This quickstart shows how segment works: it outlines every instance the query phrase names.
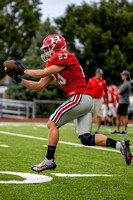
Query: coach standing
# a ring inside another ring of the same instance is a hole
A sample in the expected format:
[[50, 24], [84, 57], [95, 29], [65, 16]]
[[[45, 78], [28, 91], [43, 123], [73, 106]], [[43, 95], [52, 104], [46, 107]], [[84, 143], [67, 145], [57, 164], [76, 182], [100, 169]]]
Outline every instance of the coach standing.
[[[129, 99], [130, 91], [131, 93], [130, 73], [130, 72], [125, 70], [120, 74], [121, 76], [122, 81], [123, 79], [123, 84], [121, 86], [118, 91], [119, 97], [119, 102], [117, 111], [116, 122], [117, 127], [116, 127], [117, 129], [111, 134], [118, 134], [127, 135], [127, 131], [128, 119], [128, 114], [127, 116], [128, 109], [129, 103], [130, 105]], [[120, 127], [120, 117], [123, 116], [124, 130], [120, 133], [119, 129]]]
[[100, 124], [101, 124], [102, 108], [102, 99], [101, 99], [104, 91], [106, 96], [107, 102], [108, 105], [108, 101], [107, 86], [106, 81], [102, 78], [103, 72], [103, 70], [101, 69], [97, 69], [95, 73], [95, 76], [89, 79], [88, 84], [87, 82], [90, 92], [91, 90], [91, 95], [93, 99], [94, 103], [94, 107], [93, 118], [94, 116], [97, 120], [97, 131], [96, 129], [95, 133], [99, 133]]

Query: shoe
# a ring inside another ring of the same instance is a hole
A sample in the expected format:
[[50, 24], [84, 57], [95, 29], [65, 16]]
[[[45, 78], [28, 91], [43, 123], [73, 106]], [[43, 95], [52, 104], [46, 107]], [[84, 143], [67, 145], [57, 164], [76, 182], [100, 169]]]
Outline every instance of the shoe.
[[98, 128], [95, 132], [97, 134], [99, 134], [100, 133]]
[[115, 134], [113, 135], [117, 134], [120, 134], [120, 131], [116, 131], [116, 130], [110, 134]]
[[126, 135], [127, 135], [127, 132], [125, 131], [123, 131], [119, 134]]
[[132, 153], [130, 151], [129, 144], [130, 146], [129, 141], [130, 140], [124, 139], [121, 141], [120, 140], [121, 146], [120, 150], [122, 154], [123, 155], [124, 155], [126, 162], [127, 165], [130, 165], [132, 158]]
[[53, 171], [56, 167], [56, 163], [55, 165], [54, 159], [47, 160], [49, 159], [45, 158], [45, 160], [40, 163], [40, 164], [32, 166], [31, 169], [32, 170], [37, 172], [41, 172], [45, 170], [52, 170], [53, 168]]

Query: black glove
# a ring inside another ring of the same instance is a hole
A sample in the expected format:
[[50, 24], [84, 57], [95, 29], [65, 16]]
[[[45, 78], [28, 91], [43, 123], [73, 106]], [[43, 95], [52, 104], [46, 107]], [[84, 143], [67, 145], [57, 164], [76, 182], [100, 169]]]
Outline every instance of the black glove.
[[13, 62], [18, 66], [18, 67], [20, 74], [20, 76], [23, 76], [24, 74], [24, 72], [26, 68], [22, 63], [17, 60]]
[[19, 77], [15, 75], [8, 73], [6, 74], [18, 83], [21, 83], [22, 79]]

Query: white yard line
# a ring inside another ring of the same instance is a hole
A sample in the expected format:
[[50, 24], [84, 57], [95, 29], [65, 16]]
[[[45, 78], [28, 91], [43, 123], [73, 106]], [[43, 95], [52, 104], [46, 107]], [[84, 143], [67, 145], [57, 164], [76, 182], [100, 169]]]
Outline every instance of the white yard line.
[[107, 177], [116, 176], [114, 175], [100, 174], [71, 174], [57, 173], [51, 173], [52, 175], [60, 177], [90, 177], [103, 176]]
[[[109, 151], [116, 152], [120, 153], [120, 151], [113, 149], [105, 148], [97, 146], [84, 146], [81, 144], [74, 143], [70, 142], [59, 141], [59, 143], [63, 144], [70, 145], [74, 146], [79, 147], [91, 148], [100, 150]], [[12, 133], [10, 132], [0, 131], [1, 134], [4, 134], [14, 136], [23, 137], [33, 139], [39, 140], [48, 141], [48, 139], [39, 137], [32, 136], [20, 134]]]
[[11, 146], [6, 145], [0, 145], [0, 147], [6, 147], [7, 148]]

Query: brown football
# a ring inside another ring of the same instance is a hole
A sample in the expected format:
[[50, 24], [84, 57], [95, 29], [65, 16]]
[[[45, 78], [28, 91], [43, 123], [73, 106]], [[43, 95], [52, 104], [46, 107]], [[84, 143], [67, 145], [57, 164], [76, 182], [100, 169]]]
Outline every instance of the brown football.
[[7, 74], [9, 73], [15, 75], [19, 75], [19, 71], [18, 67], [14, 62], [14, 60], [8, 60], [4, 62], [3, 65], [4, 68]]

